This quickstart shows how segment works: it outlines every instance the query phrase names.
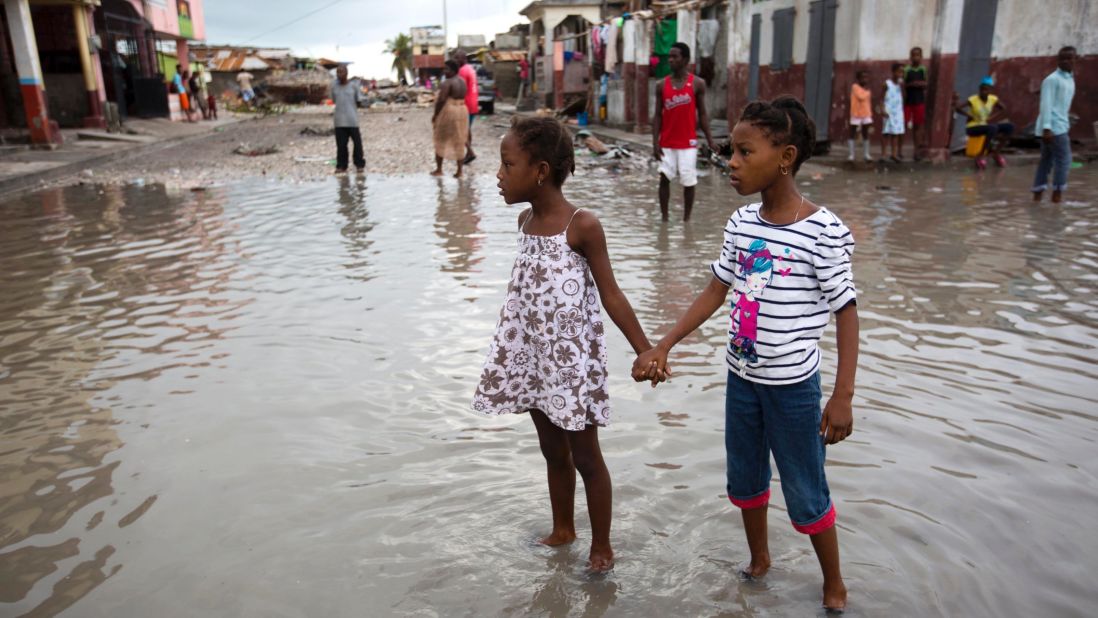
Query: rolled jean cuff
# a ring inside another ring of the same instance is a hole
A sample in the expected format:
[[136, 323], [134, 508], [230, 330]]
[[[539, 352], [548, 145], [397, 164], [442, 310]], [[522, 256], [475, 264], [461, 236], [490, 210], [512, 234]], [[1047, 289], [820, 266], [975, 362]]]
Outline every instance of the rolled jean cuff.
[[768, 505], [770, 494], [769, 488], [753, 497], [745, 498], [737, 498], [730, 495], [728, 497], [732, 504], [744, 510], [748, 510], [760, 508]]
[[1065, 191], [1067, 187], [1066, 183], [1061, 185], [1053, 184], [1047, 184], [1038, 185], [1034, 186], [1031, 190], [1031, 192], [1036, 193], [1044, 192], [1046, 190], [1051, 187], [1053, 191]]
[[823, 532], [835, 525], [836, 511], [833, 503], [831, 503], [827, 512], [823, 515], [814, 521], [803, 524], [793, 523], [793, 527], [799, 532], [809, 535], [814, 535]]

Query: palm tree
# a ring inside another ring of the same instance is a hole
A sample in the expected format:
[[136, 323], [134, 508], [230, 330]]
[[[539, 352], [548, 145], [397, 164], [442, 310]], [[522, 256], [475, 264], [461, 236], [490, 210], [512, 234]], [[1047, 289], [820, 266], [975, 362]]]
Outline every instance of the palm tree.
[[413, 59], [412, 41], [411, 37], [406, 34], [400, 33], [395, 39], [385, 40], [386, 47], [385, 52], [394, 54], [394, 58], [391, 69], [396, 70], [400, 84], [406, 84], [409, 82], [405, 75], [413, 73]]

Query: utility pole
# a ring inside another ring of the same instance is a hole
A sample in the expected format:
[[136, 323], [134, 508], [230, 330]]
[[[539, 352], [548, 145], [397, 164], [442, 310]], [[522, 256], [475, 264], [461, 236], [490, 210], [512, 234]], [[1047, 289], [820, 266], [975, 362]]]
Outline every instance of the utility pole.
[[446, 0], [442, 0], [443, 10], [443, 14], [444, 46], [444, 56], [447, 56], [448, 60], [448, 32], [447, 9], [447, 4]]

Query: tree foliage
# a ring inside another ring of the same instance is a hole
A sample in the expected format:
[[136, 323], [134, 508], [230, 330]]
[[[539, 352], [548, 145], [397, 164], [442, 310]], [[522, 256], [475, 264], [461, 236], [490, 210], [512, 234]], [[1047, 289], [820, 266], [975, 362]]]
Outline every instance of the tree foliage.
[[409, 35], [402, 33], [393, 38], [385, 41], [386, 49], [386, 53], [391, 53], [394, 57], [392, 65], [392, 70], [396, 71], [399, 82], [403, 84], [409, 83], [409, 76], [414, 74], [413, 67], [413, 60], [412, 40]]

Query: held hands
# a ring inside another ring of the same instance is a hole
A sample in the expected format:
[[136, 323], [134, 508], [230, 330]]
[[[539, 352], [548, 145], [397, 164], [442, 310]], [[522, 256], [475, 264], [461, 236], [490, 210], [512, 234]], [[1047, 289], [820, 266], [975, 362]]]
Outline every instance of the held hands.
[[632, 372], [633, 379], [638, 382], [650, 380], [653, 388], [659, 383], [666, 381], [671, 377], [672, 373], [667, 363], [668, 351], [658, 346], [639, 354], [633, 365]]
[[824, 409], [819, 430], [820, 434], [828, 445], [836, 444], [851, 435], [853, 431], [852, 396], [833, 394], [829, 399]]

